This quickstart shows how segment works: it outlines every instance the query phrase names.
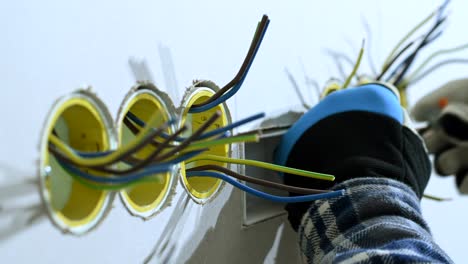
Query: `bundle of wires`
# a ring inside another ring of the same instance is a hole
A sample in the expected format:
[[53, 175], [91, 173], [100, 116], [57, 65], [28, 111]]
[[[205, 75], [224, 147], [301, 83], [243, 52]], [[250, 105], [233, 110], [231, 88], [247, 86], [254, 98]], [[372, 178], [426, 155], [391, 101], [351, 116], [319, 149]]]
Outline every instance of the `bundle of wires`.
[[[428, 69], [425, 68], [432, 60], [438, 56], [463, 50], [468, 48], [468, 44], [466, 44], [452, 48], [439, 50], [431, 54], [422, 62], [418, 68], [411, 73], [409, 73], [417, 57], [423, 49], [440, 37], [444, 31], [443, 27], [447, 21], [447, 14], [446, 10], [450, 0], [445, 0], [443, 4], [436, 10], [419, 23], [404, 36], [391, 51], [383, 64], [381, 72], [377, 75], [376, 80], [384, 80], [395, 85], [400, 91], [404, 91], [409, 85], [415, 83], [442, 66], [452, 63], [468, 63], [468, 59], [448, 59], [440, 62]], [[416, 32], [432, 20], [434, 20], [432, 26], [422, 35], [411, 40], [410, 39]]]
[[[258, 132], [232, 136], [228, 132], [234, 128], [263, 117], [263, 113], [254, 115], [223, 127], [209, 131], [206, 130], [220, 117], [220, 112], [215, 112], [202, 126], [187, 137], [180, 136], [188, 128], [184, 125], [172, 134], [166, 134], [167, 128], [176, 122], [171, 120], [155, 128], [154, 125], [156, 118], [152, 117], [147, 124], [134, 114], [129, 112], [124, 119], [124, 123], [131, 132], [135, 134], [135, 138], [117, 150], [100, 152], [83, 152], [73, 149], [61, 140], [55, 131], [50, 135], [48, 149], [61, 167], [77, 181], [90, 188], [102, 190], [121, 190], [143, 182], [162, 182], [161, 174], [172, 170], [180, 162], [192, 163], [198, 160], [208, 160], [257, 166], [300, 176], [316, 178], [326, 180], [335, 180], [332, 175], [311, 172], [250, 160], [242, 160], [212, 155], [203, 155], [205, 151], [214, 146], [241, 142], [258, 141]], [[301, 202], [342, 195], [342, 191], [333, 192], [295, 187], [242, 175], [221, 166], [213, 165], [205, 165], [187, 169], [187, 177], [211, 177], [218, 178], [254, 195], [278, 202]], [[280, 197], [261, 192], [235, 180], [235, 179], [269, 187], [304, 194], [298, 197]], [[144, 158], [139, 158], [135, 155], [149, 145], [153, 147], [149, 154]], [[120, 164], [125, 164], [125, 169], [115, 167]]]
[[266, 31], [269, 24], [268, 16], [264, 15], [259, 23], [258, 23], [255, 35], [249, 49], [246, 57], [239, 71], [235, 77], [222, 88], [212, 96], [206, 100], [201, 103], [192, 105], [188, 112], [192, 113], [198, 113], [206, 111], [224, 102], [228, 99], [232, 97], [239, 90], [243, 83], [251, 66], [253, 61], [260, 46]]

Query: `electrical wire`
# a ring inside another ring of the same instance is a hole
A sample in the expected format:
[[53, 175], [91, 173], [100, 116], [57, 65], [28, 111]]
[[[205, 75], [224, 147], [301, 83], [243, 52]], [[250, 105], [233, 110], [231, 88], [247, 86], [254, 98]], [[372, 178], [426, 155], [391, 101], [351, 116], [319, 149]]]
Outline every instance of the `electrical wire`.
[[[261, 39], [261, 34], [262, 32], [269, 22], [266, 16], [264, 15], [261, 21], [257, 23], [257, 25], [255, 33], [248, 51], [246, 56], [238, 72], [234, 78], [216, 93], [202, 103], [197, 104], [193, 104], [192, 107], [197, 107], [217, 99], [231, 88], [242, 79], [242, 77], [246, 74], [246, 70], [248, 67], [249, 62], [252, 58], [251, 57], [253, 54]], [[201, 83], [197, 84], [196, 83], [196, 87], [206, 87]]]
[[429, 68], [425, 71], [417, 76], [413, 77], [414, 78], [407, 83], [410, 84], [414, 84], [418, 82], [425, 77], [441, 67], [450, 64], [458, 64], [456, 63], [463, 64], [468, 64], [468, 59], [459, 59], [455, 58], [453, 59], [447, 59], [436, 64]]
[[243, 191], [255, 196], [275, 202], [285, 203], [289, 203], [308, 202], [317, 200], [322, 199], [333, 198], [341, 196], [345, 194], [345, 190], [339, 190], [326, 193], [318, 194], [297, 196], [291, 197], [285, 197], [273, 195], [259, 191], [255, 189], [238, 182], [230, 177], [220, 173], [209, 171], [191, 171], [186, 173], [187, 177], [206, 177], [217, 178], [222, 180], [238, 188]]
[[297, 187], [278, 183], [249, 176], [238, 173], [221, 166], [215, 165], [204, 165], [188, 169], [185, 171], [204, 171], [213, 170], [221, 172], [238, 179], [244, 181], [263, 186], [277, 189], [300, 194], [314, 194], [331, 192], [328, 190], [322, 190], [306, 188]]
[[413, 28], [410, 32], [401, 39], [386, 59], [382, 69], [385, 69], [388, 65], [391, 59], [397, 51], [402, 44], [408, 39], [418, 30], [424, 25], [428, 23], [435, 15], [437, 15], [436, 22], [429, 32], [426, 36], [421, 43], [412, 54], [405, 59], [402, 64], [399, 65], [390, 76], [387, 82], [394, 77], [399, 71], [400, 73], [399, 77], [396, 79], [395, 84], [398, 84], [401, 80], [414, 59], [421, 48], [432, 42], [436, 39], [441, 35], [443, 31], [441, 30], [434, 35], [436, 36], [430, 37], [433, 33], [439, 26], [443, 24], [447, 17], [443, 15], [445, 9], [449, 1], [445, 1], [441, 6], [434, 11], [427, 17]]
[[325, 49], [325, 52], [330, 56], [331, 56], [335, 63], [338, 69], [340, 76], [344, 79], [346, 78], [346, 74], [344, 70], [343, 63], [342, 65], [341, 60], [343, 60], [351, 66], [351, 67], [354, 66], [354, 63], [352, 59], [344, 53], [336, 51], [329, 49]]
[[56, 136], [52, 134], [49, 137], [49, 142], [56, 146], [59, 150], [75, 163], [80, 165], [78, 166], [92, 167], [109, 165], [115, 163], [116, 161], [123, 160], [128, 156], [130, 156], [144, 147], [149, 144], [147, 142], [159, 134], [169, 126], [175, 122], [175, 120], [171, 120], [167, 122], [155, 130], [151, 131], [153, 126], [157, 120], [157, 116], [153, 115], [148, 123], [148, 126], [144, 127], [140, 134], [137, 135], [134, 139], [124, 146], [116, 150], [111, 152], [107, 155], [90, 158], [86, 158], [82, 157], [75, 153], [73, 149]]
[[[221, 111], [216, 111], [214, 114], [193, 133], [182, 142], [181, 144], [160, 156], [154, 159], [153, 158], [153, 162], [157, 162], [162, 161], [168, 158], [182, 150], [186, 149], [190, 145], [193, 141], [206, 131], [221, 115]], [[199, 147], [200, 149], [206, 147]], [[214, 139], [212, 142], [215, 141]]]
[[250, 64], [253, 60], [257, 50], [260, 45], [263, 38], [263, 34], [265, 33], [268, 26], [269, 22], [268, 16], [264, 15], [261, 21], [257, 24], [257, 28], [247, 54], [240, 69], [234, 78], [228, 83], [219, 91], [204, 102], [200, 104], [195, 104], [191, 107], [198, 107], [211, 102], [218, 98], [228, 90], [240, 81], [247, 73]]
[[367, 40], [367, 45], [366, 50], [367, 48], [367, 57], [371, 71], [373, 76], [377, 75], [377, 69], [373, 60], [372, 55], [372, 51], [371, 47], [372, 41], [372, 32], [370, 26], [368, 22], [365, 18], [366, 17], [362, 16], [361, 19], [365, 29], [368, 41]]
[[[436, 39], [438, 37], [442, 34], [438, 34], [434, 37], [430, 38], [431, 34], [440, 26], [440, 22], [444, 22], [442, 21], [438, 21], [430, 30], [430, 32], [426, 33], [423, 37], [420, 43], [411, 54], [406, 57], [395, 69], [390, 75], [387, 79], [387, 82], [390, 82], [391, 79], [394, 79], [394, 84], [397, 85], [397, 82], [401, 80], [404, 76], [405, 72], [404, 73], [405, 69], [409, 68], [416, 57], [420, 50]], [[398, 75], [399, 73], [398, 77], [394, 77]]]
[[[124, 123], [135, 135], [136, 129], [137, 127], [133, 124], [134, 123], [141, 127], [145, 127], [146, 125], [144, 121], [136, 116], [136, 115], [130, 112], [127, 112], [124, 119]], [[168, 134], [164, 133], [163, 133], [159, 136], [165, 139], [166, 139], [170, 136]], [[176, 137], [175, 141], [182, 141], [186, 139], [182, 137]], [[156, 141], [153, 143], [157, 145], [160, 142]], [[131, 120], [133, 123], [129, 122]]]
[[[223, 132], [219, 130], [227, 130], [222, 134], [217, 137], [217, 139], [226, 138], [230, 136], [231, 135], [229, 130], [226, 129], [231, 129], [231, 127], [239, 126], [242, 120], [235, 124], [233, 123], [225, 127], [213, 130], [206, 132], [196, 139], [193, 141], [199, 141], [200, 139], [204, 139], [210, 137]], [[140, 129], [133, 125], [132, 121], [128, 120], [127, 122], [129, 122], [128, 126], [134, 135], [136, 135], [139, 133]], [[151, 143], [154, 147], [158, 147], [163, 143], [155, 141], [154, 139]], [[180, 139], [184, 140], [187, 138], [183, 137], [177, 137], [172, 140], [177, 141], [179, 141], [177, 139], [181, 140]], [[163, 147], [177, 147], [177, 145], [171, 144], [167, 144], [167, 145]], [[160, 137], [166, 138], [170, 135], [164, 135], [164, 134]], [[245, 123], [248, 122], [252, 121], [252, 119], [248, 120], [247, 119]]]
[[99, 171], [107, 173], [119, 175], [123, 175], [135, 172], [141, 169], [150, 164], [163, 152], [165, 148], [169, 143], [173, 141], [173, 139], [182, 133], [188, 128], [184, 125], [173, 134], [167, 139], [157, 148], [149, 155], [144, 159], [130, 167], [126, 169], [118, 169], [108, 168], [105, 166], [93, 167], [93, 170]]
[[85, 186], [91, 189], [99, 190], [116, 191], [129, 188], [135, 185], [142, 183], [162, 183], [164, 182], [159, 175], [153, 176], [155, 177], [150, 176], [143, 178], [139, 180], [120, 184], [111, 184], [113, 185], [105, 184], [100, 184], [85, 180], [85, 179], [73, 173], [73, 172], [62, 166], [63, 169], [75, 180]]
[[[201, 140], [206, 139], [226, 132], [233, 129], [243, 125], [262, 118], [265, 117], [265, 113], [259, 113], [240, 120], [223, 127], [208, 131], [208, 132], [204, 133], [195, 140]], [[129, 119], [134, 122], [138, 125], [142, 127], [146, 126], [145, 122], [140, 119], [135, 115], [129, 112]], [[178, 137], [174, 140], [178, 141], [182, 141], [186, 139], [183, 137]], [[166, 136], [161, 136], [164, 137], [168, 137]]]
[[311, 106], [307, 104], [301, 91], [295, 79], [292, 75], [287, 68], [285, 68], [285, 72], [288, 77], [288, 78], [292, 85], [295, 90], [296, 94], [301, 102], [303, 107], [307, 110], [311, 108]]
[[[259, 138], [259, 130], [254, 132], [250, 132], [245, 134], [240, 134], [235, 136], [219, 138], [220, 139], [204, 142], [198, 142], [187, 147], [182, 153], [185, 153], [190, 151], [194, 151], [215, 146], [235, 143], [242, 142], [258, 142]], [[136, 158], [127, 158], [124, 162], [131, 165], [137, 163], [141, 162], [141, 160]], [[154, 159], [153, 162], [154, 163], [167, 158], [165, 157], [159, 157], [161, 158]]]
[[[209, 136], [210, 137], [214, 135], [219, 133], [218, 131], [214, 131], [219, 129], [215, 129], [208, 132], [206, 132], [196, 139], [193, 141], [198, 141], [201, 139], [199, 138], [204, 139], [205, 136]], [[220, 135], [215, 139], [220, 139], [229, 137], [231, 135], [230, 131], [226, 131], [222, 134]], [[158, 147], [163, 143], [160, 142], [155, 141], [157, 140], [153, 140], [151, 143], [153, 146]], [[139, 133], [139, 129], [131, 124], [133, 126], [132, 130], [132, 134], [133, 132], [135, 136], [136, 135]], [[167, 145], [163, 147], [177, 147], [177, 145], [171, 144], [167, 144]], [[179, 137], [178, 138], [182, 138], [183, 140], [187, 139], [183, 137]], [[174, 141], [177, 141], [177, 137], [176, 139], [175, 137]], [[229, 126], [233, 125], [234, 124], [230, 124]], [[221, 128], [219, 130], [223, 129], [225, 128]], [[211, 133], [211, 132], [215, 132], [216, 133]]]
[[[352, 59], [344, 53], [342, 52], [337, 51], [330, 49], [325, 49], [325, 52], [330, 56], [333, 58], [338, 59], [342, 59], [351, 66], [354, 66], [354, 63]], [[343, 75], [345, 75], [344, 72], [343, 70]]]
[[[204, 142], [198, 142], [184, 149], [184, 153], [192, 151], [197, 151], [201, 149], [205, 149], [208, 147], [233, 143], [238, 142], [255, 142], [259, 140], [258, 133], [251, 133], [235, 136]], [[146, 160], [152, 163], [156, 163], [166, 159], [173, 155], [182, 150], [186, 146], [181, 144], [175, 150], [175, 148], [159, 157], [153, 159], [147, 158], [144, 160], [128, 157], [123, 162], [131, 165], [138, 164]], [[76, 163], [65, 155], [56, 150], [54, 145], [50, 143], [49, 149], [52, 153], [59, 157], [66, 162], [70, 163], [78, 167], [82, 165]], [[103, 152], [98, 155], [96, 153], [92, 153], [82, 152], [74, 150], [78, 155], [86, 157], [86, 156], [103, 156]], [[113, 173], [114, 171], [110, 169], [105, 169], [105, 171], [109, 173]], [[94, 171], [99, 169], [102, 171], [103, 169], [99, 167], [93, 167]], [[191, 142], [192, 138], [188, 138], [189, 142]], [[193, 137], [197, 137], [196, 133]]]
[[192, 113], [198, 113], [206, 111], [220, 104], [228, 99], [234, 95], [240, 88], [249, 70], [259, 48], [269, 24], [268, 16], [264, 15], [262, 19], [259, 23], [257, 27], [256, 33], [250, 47], [247, 55], [239, 71], [233, 80], [232, 80], [221, 89], [212, 96], [203, 102], [199, 104], [195, 104], [190, 107], [189, 112]]
[[203, 154], [186, 161], [186, 163], [192, 163], [196, 161], [202, 160], [206, 160], [222, 162], [237, 164], [245, 165], [254, 166], [280, 172], [306, 177], [330, 181], [334, 181], [335, 177], [333, 175], [313, 172], [297, 169], [287, 167], [269, 163], [254, 160], [230, 158], [221, 156], [207, 154]]
[[439, 9], [438, 17], [436, 18], [440, 19], [451, 0], [445, 0], [444, 2]]
[[411, 55], [406, 58], [402, 64], [402, 69], [399, 74], [396, 78], [394, 82], [395, 86], [399, 86], [400, 83], [403, 79], [406, 73], [409, 69], [417, 56], [421, 49], [425, 47], [440, 36], [440, 33], [436, 34], [435, 36], [431, 38], [431, 35], [446, 21], [447, 17], [443, 17], [436, 21], [436, 22], [423, 39], [416, 49]]
[[315, 99], [320, 100], [320, 86], [317, 81], [309, 77], [306, 72], [305, 66], [302, 60], [300, 58], [300, 62], [304, 78], [304, 81], [307, 87], [313, 87], [315, 94], [318, 97]]
[[196, 142], [187, 147], [187, 150], [194, 150], [202, 148], [207, 148], [219, 145], [223, 145], [241, 142], [258, 142], [259, 140], [259, 136], [258, 132], [254, 132], [252, 133], [246, 134], [224, 138], [213, 140], [208, 141]]
[[[105, 167], [93, 167], [92, 170], [97, 172], [118, 175], [127, 175], [131, 173], [135, 172], [141, 169], [148, 164], [143, 164], [145, 163], [149, 163], [146, 158], [142, 160], [138, 160], [138, 161], [135, 165], [135, 166], [123, 170], [110, 168], [103, 166]], [[79, 166], [81, 165], [76, 163], [71, 159], [57, 150], [57, 149], [53, 144], [49, 144], [48, 149], [50, 153], [51, 153], [58, 159], [62, 162], [72, 165], [76, 167], [81, 167]], [[159, 152], [160, 149], [156, 149], [150, 156], [153, 156], [154, 152]], [[83, 167], [89, 169], [89, 167], [80, 166]]]
[[62, 160], [60, 156], [55, 156], [60, 165], [66, 170], [80, 177], [93, 182], [112, 184], [127, 183], [137, 181], [142, 179], [145, 177], [156, 174], [169, 172], [173, 168], [175, 164], [182, 162], [195, 156], [207, 150], [202, 150], [200, 151], [194, 151], [180, 156], [168, 162], [162, 163], [148, 167], [141, 171], [117, 177], [109, 176], [103, 176], [93, 175], [89, 173], [83, 171], [77, 167]]
[[[109, 168], [105, 165], [106, 166], [92, 166], [93, 171], [97, 171], [110, 174], [119, 175], [126, 175], [137, 171], [143, 168], [151, 163], [164, 149], [167, 144], [172, 141], [172, 139], [186, 130], [186, 126], [183, 126], [177, 131], [168, 139], [165, 142], [161, 143], [160, 147], [151, 152], [145, 159], [140, 160], [131, 167], [126, 169], [119, 169]], [[71, 159], [57, 150], [54, 145], [50, 144], [49, 147], [49, 151], [53, 153], [57, 157], [58, 157], [63, 161], [79, 167], [81, 165], [76, 163]], [[77, 154], [81, 156], [79, 152]], [[78, 151], [74, 151], [75, 153]]]
[[450, 198], [444, 198], [432, 195], [427, 194], [423, 194], [423, 198], [424, 198], [440, 202], [449, 201], [453, 200]]
[[421, 63], [419, 67], [412, 73], [410, 75], [407, 79], [406, 83], [407, 83], [411, 82], [414, 77], [418, 75], [432, 60], [438, 56], [445, 54], [455, 53], [456, 52], [468, 49], [468, 43], [455, 47], [446, 49], [442, 49], [433, 53], [427, 57], [425, 61]]
[[359, 67], [363, 56], [364, 50], [365, 40], [363, 40], [359, 54], [356, 62], [352, 70], [352, 71], [345, 81], [341, 88], [342, 89], [346, 88], [350, 83], [352, 79], [356, 73]]
[[[408, 39], [422, 27], [426, 24], [437, 14], [437, 10], [435, 10], [420, 22], [405, 35], [396, 45], [392, 50], [385, 60], [382, 69], [386, 69], [385, 68], [390, 61], [393, 56], [394, 58], [395, 53], [397, 53], [397, 51]], [[439, 7], [438, 10], [440, 9]]]
[[[412, 46], [415, 44], [418, 39], [413, 41], [412, 41], [409, 43], [396, 54], [386, 66], [382, 69], [381, 73], [377, 76], [376, 80], [378, 81], [382, 79], [385, 74], [393, 65], [396, 61], [398, 59]], [[422, 38], [422, 37], [423, 36], [419, 37]]]
[[[159, 135], [161, 130], [165, 130], [169, 123], [165, 123], [164, 125], [148, 134], [146, 137], [140, 137], [144, 130], [147, 134], [151, 127], [146, 126], [139, 135], [136, 136], [131, 142], [120, 149], [118, 149], [106, 156], [93, 158], [84, 158], [76, 154], [74, 150], [57, 137], [53, 135], [50, 136], [50, 142], [57, 147], [58, 147], [61, 152], [67, 156], [68, 160], [72, 162], [75, 165], [81, 167], [86, 167], [90, 168], [106, 166], [125, 159], [127, 157], [146, 146], [151, 142], [155, 135]], [[193, 140], [193, 138], [198, 136], [212, 124], [221, 115], [220, 111], [216, 111], [202, 126], [185, 141], [170, 151], [153, 160], [158, 161], [162, 157], [167, 159], [168, 154], [173, 155], [190, 144]], [[136, 138], [144, 138], [137, 143], [131, 148], [126, 147], [134, 143]], [[125, 152], [121, 150], [125, 148]]]
[[[140, 131], [140, 129], [135, 125], [131, 119], [125, 116], [123, 120], [123, 122], [128, 129], [136, 136]], [[154, 139], [149, 143], [155, 147], [159, 147], [162, 143], [158, 141], [155, 139]], [[166, 138], [166, 139], [170, 136], [162, 132], [161, 136], [162, 138]], [[170, 144], [166, 146], [174, 147], [177, 145]], [[178, 137], [173, 140], [178, 141], [176, 140], [180, 138]]]
[[198, 138], [198, 140], [203, 140], [228, 131], [243, 125], [262, 118], [265, 117], [265, 113], [259, 113], [240, 120], [223, 127], [209, 131], [205, 133]]

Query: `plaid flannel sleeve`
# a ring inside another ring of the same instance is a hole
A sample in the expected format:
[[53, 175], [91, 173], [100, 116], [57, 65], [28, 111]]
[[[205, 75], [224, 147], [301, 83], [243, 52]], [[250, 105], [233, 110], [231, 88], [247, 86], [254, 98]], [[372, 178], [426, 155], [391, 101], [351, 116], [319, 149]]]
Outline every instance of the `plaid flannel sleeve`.
[[317, 201], [312, 205], [304, 216], [298, 231], [300, 247], [304, 259], [308, 263], [452, 263], [449, 257], [434, 243], [428, 227], [421, 214], [419, 199], [407, 185], [394, 180], [383, 178], [356, 178], [337, 185], [333, 189], [346, 189], [346, 195], [338, 198]]

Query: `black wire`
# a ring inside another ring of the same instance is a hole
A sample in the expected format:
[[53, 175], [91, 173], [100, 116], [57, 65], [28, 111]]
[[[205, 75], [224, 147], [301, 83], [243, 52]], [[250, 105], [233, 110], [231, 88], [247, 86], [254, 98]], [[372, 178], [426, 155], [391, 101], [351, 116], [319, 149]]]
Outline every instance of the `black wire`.
[[396, 73], [398, 72], [400, 67], [402, 67], [402, 69], [397, 77], [394, 82], [394, 86], [398, 86], [405, 76], [409, 69], [412, 65], [419, 52], [425, 47], [432, 42], [438, 38], [442, 34], [443, 30], [439, 31], [434, 37], [433, 33], [446, 21], [447, 17], [440, 17], [426, 35], [419, 45], [412, 54], [407, 57], [403, 62], [394, 72]]
[[399, 58], [403, 55], [405, 51], [407, 51], [413, 44], [414, 46], [415, 41], [413, 41], [409, 43], [394, 56], [377, 77], [376, 80], [379, 81], [381, 80], [383, 76], [390, 68], [396, 61]]

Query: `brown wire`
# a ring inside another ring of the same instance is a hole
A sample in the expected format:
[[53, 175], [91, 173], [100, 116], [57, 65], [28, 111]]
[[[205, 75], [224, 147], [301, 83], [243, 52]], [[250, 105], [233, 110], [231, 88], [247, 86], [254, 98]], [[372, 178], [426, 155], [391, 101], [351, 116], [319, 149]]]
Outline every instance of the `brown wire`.
[[[140, 131], [140, 129], [136, 126], [133, 123], [129, 118], [125, 116], [124, 120], [123, 121], [127, 128], [135, 135], [137, 135]], [[155, 147], [159, 147], [159, 146], [164, 143], [160, 142], [159, 142], [154, 139], [149, 143]], [[165, 145], [168, 147], [176, 147], [176, 145], [170, 144]]]
[[209, 126], [210, 126], [221, 116], [221, 112], [218, 110], [197, 130], [184, 140], [181, 144], [167, 152], [158, 157], [153, 160], [153, 162], [159, 162], [164, 160], [170, 157], [183, 149], [188, 146], [207, 130]]
[[139, 151], [146, 146], [147, 146], [152, 139], [162, 134], [165, 129], [171, 124], [167, 122], [162, 125], [144, 137], [144, 139], [136, 145], [130, 149], [122, 153], [116, 157], [107, 162], [103, 164], [90, 166], [84, 166], [75, 162], [67, 157], [55, 148], [53, 144], [49, 142], [49, 146], [48, 147], [49, 151], [62, 158], [62, 160], [67, 162], [75, 166], [88, 168], [92, 168], [106, 166], [117, 162], [122, 161], [131, 156], [135, 153]]
[[260, 44], [262, 32], [263, 32], [267, 24], [268, 20], [268, 16], [264, 15], [258, 25], [257, 30], [252, 41], [247, 54], [240, 69], [235, 77], [229, 82], [221, 89], [209, 98], [202, 103], [194, 104], [190, 107], [200, 107], [210, 103], [222, 96], [225, 93], [232, 87], [239, 82], [245, 73], [250, 63], [254, 56], [256, 48]]
[[[147, 158], [143, 159], [137, 159], [131, 156], [125, 158], [125, 161], [129, 161], [135, 166], [125, 169], [121, 170], [110, 168], [106, 166], [101, 166], [93, 167], [92, 170], [116, 175], [123, 175], [135, 172], [139, 170], [145, 166], [151, 163], [155, 156], [159, 155], [165, 147], [164, 145], [172, 140], [176, 137], [181, 133], [186, 130], [186, 127], [184, 126], [168, 138], [165, 142], [161, 143], [161, 147], [154, 150]], [[83, 166], [75, 162], [67, 157], [59, 151], [58, 151], [54, 145], [49, 144], [49, 150], [55, 157], [59, 159], [63, 162], [66, 162], [76, 167], [83, 167], [88, 168], [90, 167]]]
[[[169, 157], [180, 151], [191, 143], [203, 133], [213, 123], [221, 116], [221, 112], [216, 111], [201, 127], [179, 145], [161, 156], [157, 157], [165, 147], [160, 147], [157, 149], [150, 155], [146, 158], [142, 160], [138, 160], [137, 165], [128, 169], [124, 170], [116, 170], [111, 168], [107, 168], [106, 165], [94, 166], [83, 166], [75, 162], [67, 157], [55, 148], [54, 144], [49, 144], [49, 151], [51, 152], [58, 158], [77, 167], [91, 168], [98, 171], [119, 175], [127, 174], [136, 171], [149, 164], [153, 162], [158, 162], [168, 158]], [[164, 142], [161, 145], [167, 144], [174, 139], [187, 128], [185, 125], [171, 136]], [[145, 143], [144, 145], [148, 145], [152, 138], [147, 136], [144, 141], [138, 145]], [[119, 159], [119, 161], [123, 161], [123, 159]]]
[[159, 147], [144, 159], [141, 160], [133, 166], [129, 168], [121, 170], [111, 169], [113, 168], [108, 168], [105, 166], [94, 167], [93, 170], [119, 175], [123, 175], [135, 172], [150, 164], [167, 146], [173, 140], [187, 129], [188, 128], [184, 125], [178, 130], [173, 134], [166, 139], [163, 143], [161, 143]]
[[[127, 158], [126, 158], [125, 162], [131, 164], [136, 164], [142, 161], [140, 159], [133, 157], [129, 157]], [[251, 132], [239, 133], [241, 134], [236, 134], [235, 137], [237, 137], [241, 135], [258, 135], [259, 133], [259, 131], [249, 131]], [[155, 162], [154, 159], [153, 162]], [[230, 136], [233, 137], [235, 136]], [[229, 138], [231, 137], [226, 137]]]
[[219, 171], [238, 179], [244, 181], [263, 186], [277, 189], [300, 194], [315, 194], [331, 192], [328, 190], [322, 190], [298, 187], [286, 185], [274, 182], [256, 178], [250, 176], [244, 175], [238, 173], [218, 165], [203, 165], [186, 170], [189, 171], [197, 171], [212, 170]]
[[409, 43], [397, 53], [385, 67], [382, 71], [377, 77], [376, 79], [377, 81], [381, 80], [383, 76], [390, 68], [396, 61], [397, 59], [403, 55], [405, 51], [409, 49], [419, 38]]

